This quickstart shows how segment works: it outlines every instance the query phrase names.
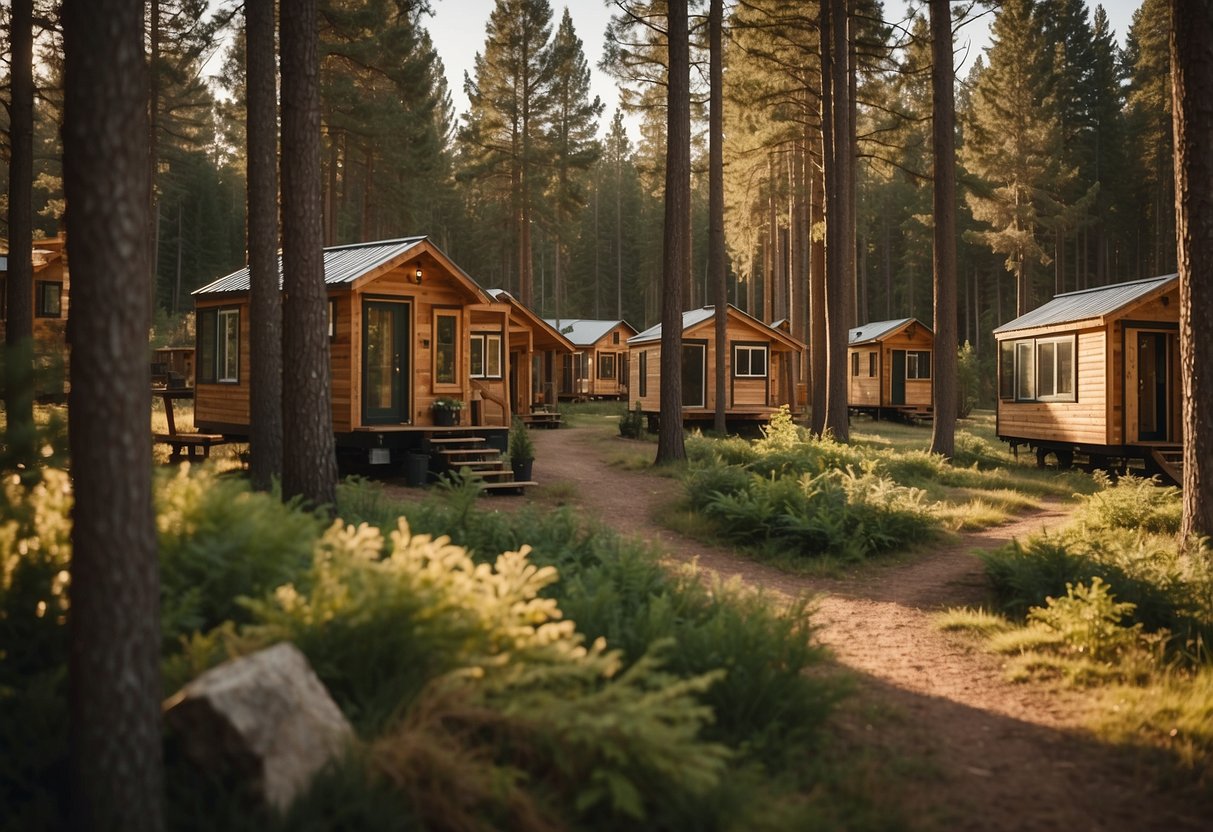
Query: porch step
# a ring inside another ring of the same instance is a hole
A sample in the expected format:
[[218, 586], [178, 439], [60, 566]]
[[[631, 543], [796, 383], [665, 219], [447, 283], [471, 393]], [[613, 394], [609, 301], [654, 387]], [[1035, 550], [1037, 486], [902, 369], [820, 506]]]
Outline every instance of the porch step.
[[446, 436], [442, 437], [430, 437], [428, 442], [432, 445], [443, 446], [463, 444], [482, 444], [487, 441], [484, 437], [478, 436]]
[[520, 491], [528, 487], [538, 486], [538, 483], [534, 481], [515, 481], [511, 479], [507, 481], [487, 482], [481, 482], [481, 488], [485, 491], [493, 491], [516, 490]]
[[481, 457], [500, 458], [500, 451], [495, 448], [441, 448], [436, 453], [449, 460], [453, 458], [476, 457]]
[[1170, 480], [1172, 484], [1183, 487], [1183, 448], [1154, 448], [1149, 452], [1155, 465], [1163, 475], [1164, 479]]

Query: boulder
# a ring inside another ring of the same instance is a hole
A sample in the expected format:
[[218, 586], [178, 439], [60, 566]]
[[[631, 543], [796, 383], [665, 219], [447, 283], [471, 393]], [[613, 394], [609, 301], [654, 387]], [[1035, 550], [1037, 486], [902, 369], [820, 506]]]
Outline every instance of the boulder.
[[284, 811], [309, 784], [314, 775], [331, 760], [345, 753], [354, 738], [353, 730], [299, 649], [287, 641], [253, 654], [224, 663], [200, 675], [163, 704], [167, 721], [179, 735], [186, 754], [197, 764], [213, 771], [224, 770], [244, 780], [270, 805]]

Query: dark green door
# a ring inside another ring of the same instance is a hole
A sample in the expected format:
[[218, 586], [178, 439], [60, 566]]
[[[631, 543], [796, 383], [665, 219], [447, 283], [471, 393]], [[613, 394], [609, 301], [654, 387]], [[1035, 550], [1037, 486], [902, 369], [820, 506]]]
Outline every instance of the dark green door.
[[1138, 377], [1139, 413], [1138, 436], [1139, 441], [1164, 441], [1168, 440], [1169, 410], [1168, 334], [1159, 332], [1138, 333]]
[[892, 357], [890, 399], [889, 405], [905, 405], [906, 356], [906, 350], [892, 350]]
[[362, 411], [364, 424], [402, 423], [408, 421], [408, 303], [373, 300], [363, 300], [362, 390]]

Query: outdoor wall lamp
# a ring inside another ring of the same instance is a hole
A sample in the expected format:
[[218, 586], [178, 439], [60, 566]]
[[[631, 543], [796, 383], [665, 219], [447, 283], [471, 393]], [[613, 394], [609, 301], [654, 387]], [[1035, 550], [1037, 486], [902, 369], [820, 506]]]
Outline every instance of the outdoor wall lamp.
[[421, 268], [417, 268], [415, 274], [416, 283], [419, 285], [422, 283], [423, 276], [423, 272]]

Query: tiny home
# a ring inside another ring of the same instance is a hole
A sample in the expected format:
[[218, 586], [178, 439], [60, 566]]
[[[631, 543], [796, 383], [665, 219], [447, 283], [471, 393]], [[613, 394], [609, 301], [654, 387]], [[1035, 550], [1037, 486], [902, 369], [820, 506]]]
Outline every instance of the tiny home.
[[[729, 304], [726, 325], [727, 348], [726, 355], [727, 390], [726, 417], [732, 421], [766, 421], [780, 405], [787, 404], [796, 409], [793, 371], [806, 347], [787, 333], [767, 325]], [[714, 307], [710, 306], [682, 313], [682, 397], [684, 420], [691, 423], [711, 421], [716, 407], [714, 376], [716, 345]], [[628, 340], [630, 376], [629, 407], [637, 406], [652, 419], [660, 412], [660, 364], [662, 327], [659, 323]]]
[[1093, 464], [1105, 464], [1110, 458], [1154, 460], [1164, 472], [1163, 457], [1181, 446], [1181, 385], [1178, 336], [1179, 282], [1175, 274], [1058, 295], [1044, 305], [1001, 326], [993, 331], [998, 345], [997, 435], [1016, 449], [1022, 444], [1034, 450], [1040, 463], [1052, 452], [1063, 467], [1072, 463], [1075, 452], [1087, 454]]
[[[368, 451], [372, 462], [394, 461], [407, 449], [421, 447], [438, 428], [451, 422], [471, 429], [502, 450], [516, 405], [530, 395], [526, 383], [517, 384], [514, 375], [525, 376], [534, 346], [559, 339], [526, 332], [527, 319], [512, 302], [500, 302], [485, 291], [425, 236], [333, 247], [324, 250], [325, 281], [327, 285], [332, 395], [330, 404], [339, 451]], [[247, 267], [195, 291], [197, 345], [195, 375], [195, 423], [199, 431], [235, 438], [247, 437], [249, 424], [249, 271]]]
[[913, 317], [868, 323], [848, 331], [848, 405], [851, 410], [867, 413], [877, 418], [887, 415], [898, 415], [909, 418], [927, 416], [933, 411], [932, 371], [934, 335], [932, 330]]
[[[70, 282], [66, 258], [65, 237], [59, 237], [34, 240], [32, 254], [33, 280], [33, 325], [35, 362], [40, 371], [47, 373], [38, 383], [39, 394], [62, 395], [66, 378], [67, 343], [66, 338]], [[7, 317], [8, 254], [0, 256], [0, 342], [4, 340]]]
[[510, 396], [513, 411], [518, 414], [528, 414], [537, 407], [555, 404], [557, 400], [557, 386], [556, 379], [565, 359], [577, 351], [575, 345], [554, 327], [504, 290], [492, 289], [487, 293], [497, 302], [509, 306], [509, 332]]
[[575, 346], [575, 352], [564, 357], [558, 387], [558, 397], [568, 399], [608, 398], [619, 399], [626, 398], [628, 391], [627, 340], [638, 331], [624, 320], [556, 319], [545, 319], [547, 323], [567, 338]]

